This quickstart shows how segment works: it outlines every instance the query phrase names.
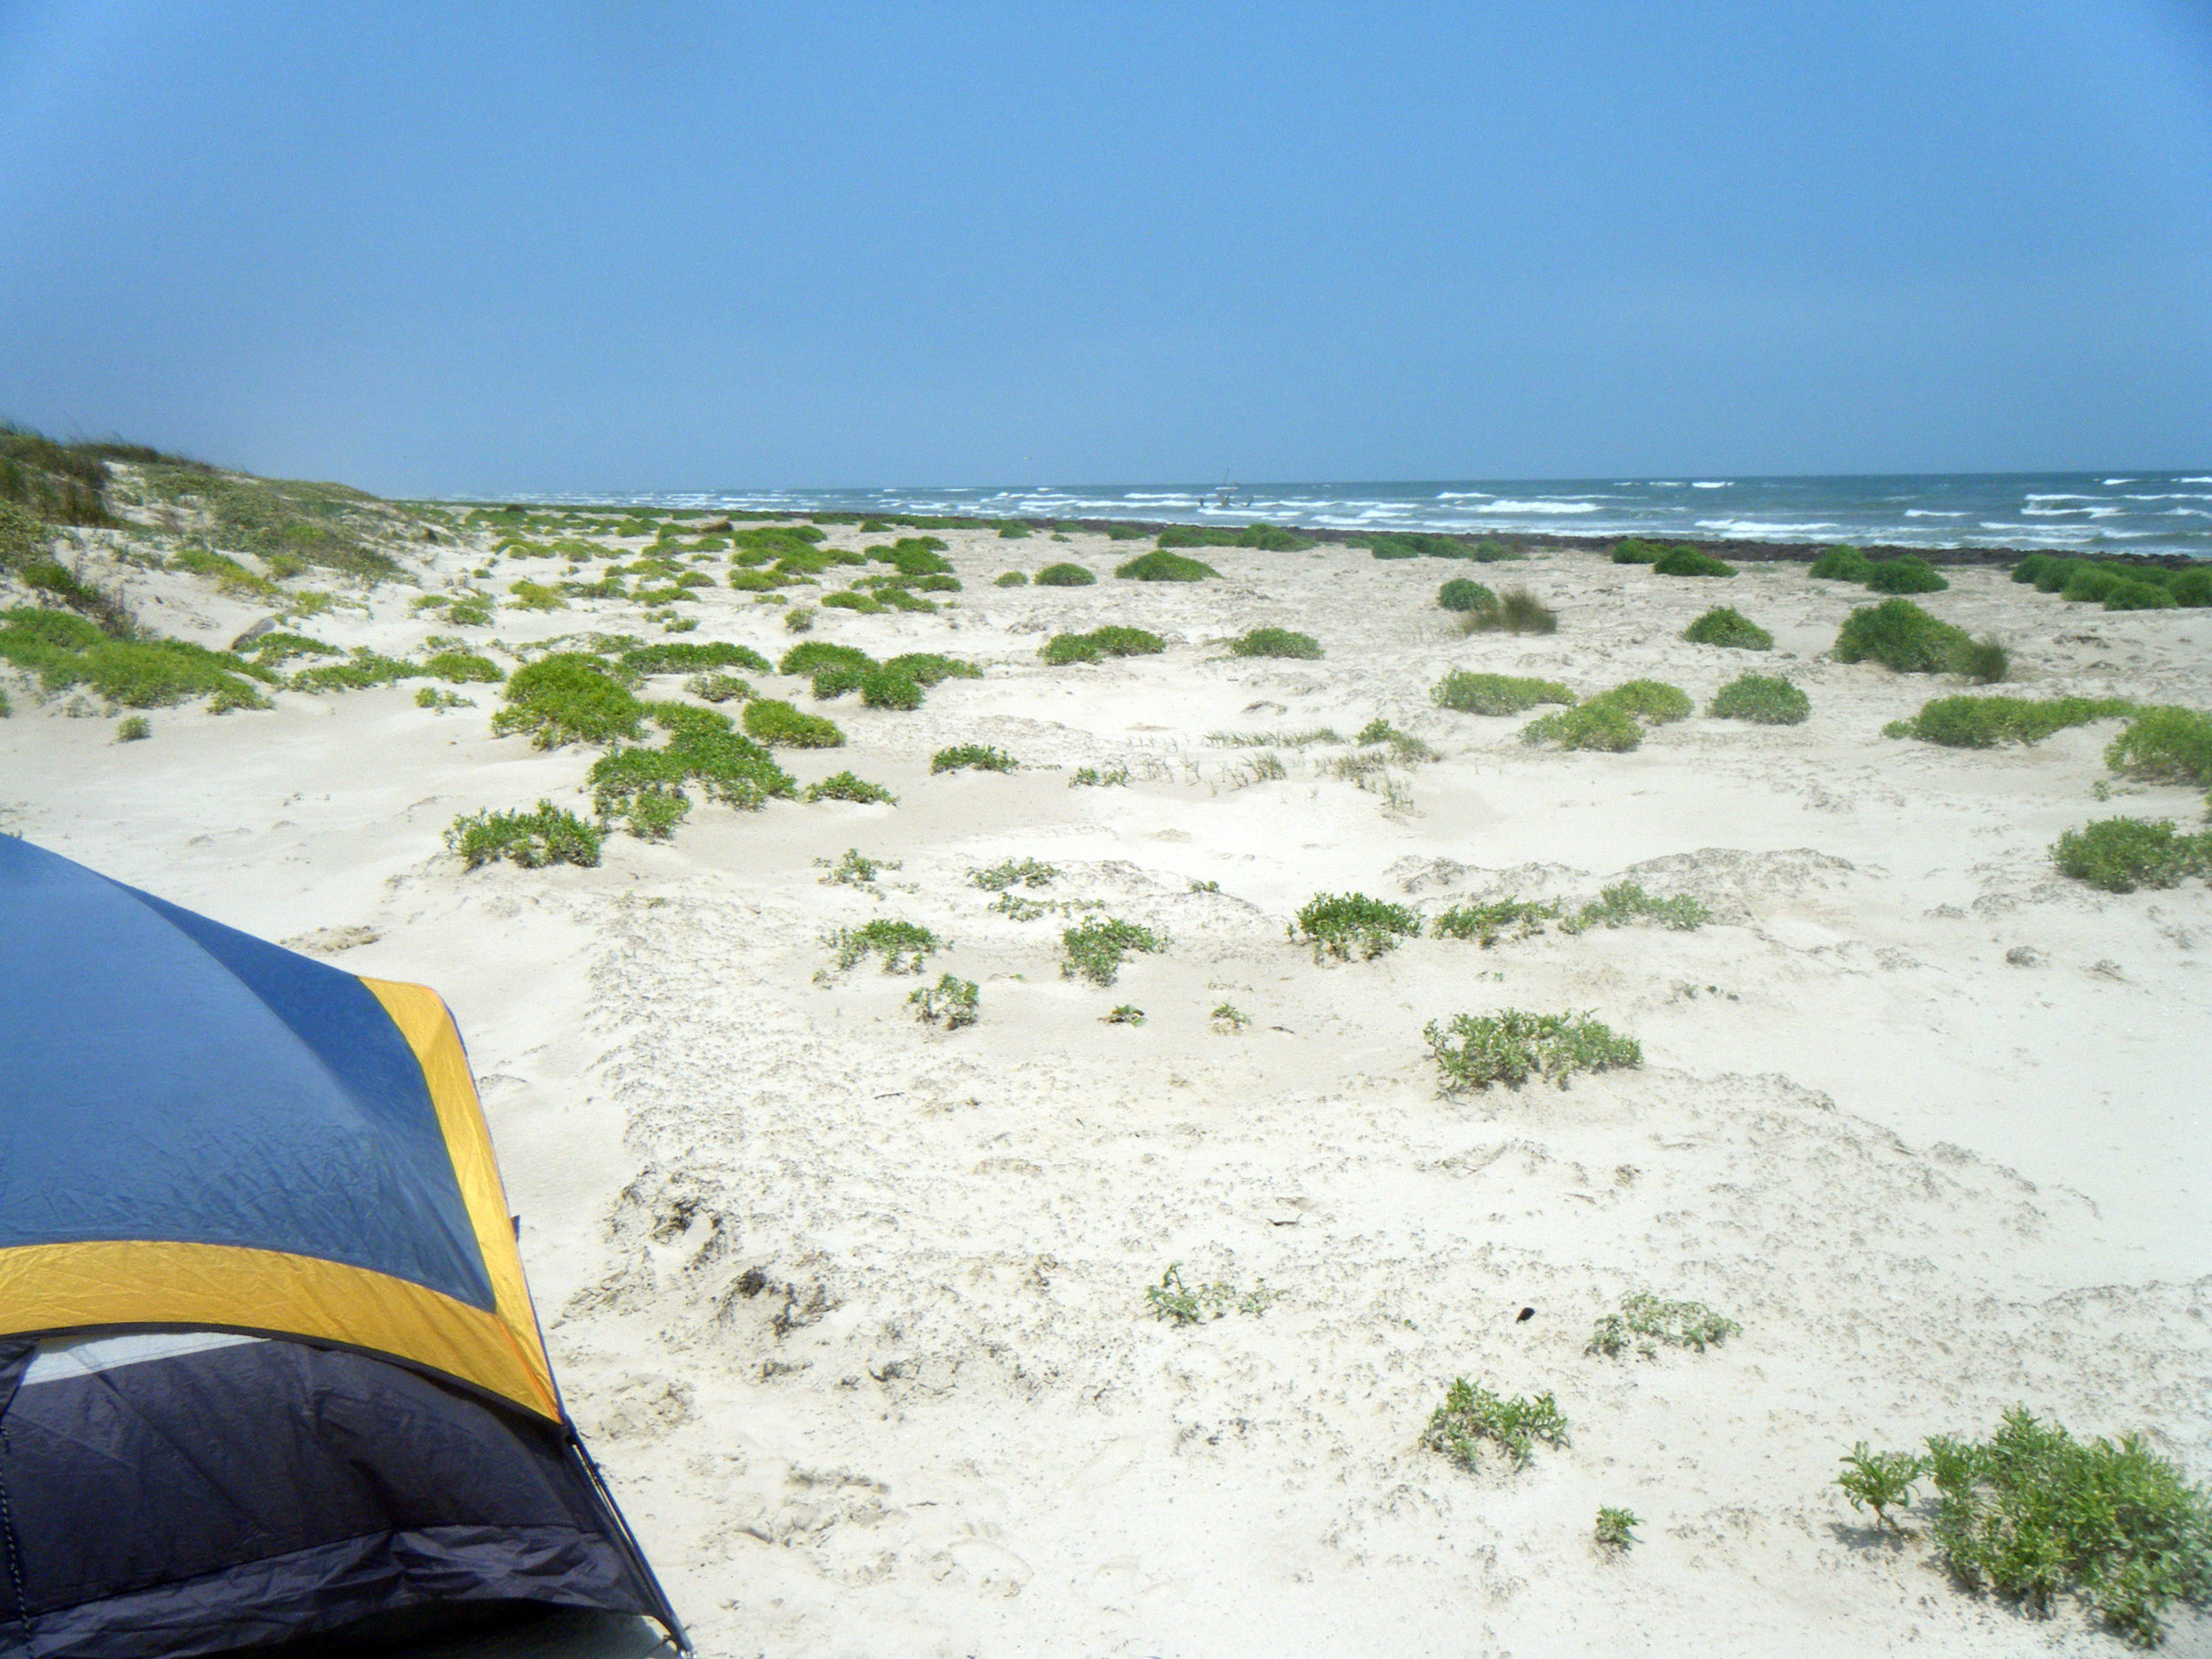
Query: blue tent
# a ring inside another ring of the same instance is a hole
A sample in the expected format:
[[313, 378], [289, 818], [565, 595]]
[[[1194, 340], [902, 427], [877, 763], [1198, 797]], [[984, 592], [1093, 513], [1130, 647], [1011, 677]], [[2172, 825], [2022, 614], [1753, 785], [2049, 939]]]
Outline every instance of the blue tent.
[[510, 1213], [459, 1034], [441, 999], [422, 987], [358, 978], [221, 926], [16, 839], [0, 836], [0, 1659], [128, 1659], [217, 1652], [441, 1604], [527, 1601], [649, 1615], [687, 1653], [682, 1629], [565, 1412], [530, 1302]]

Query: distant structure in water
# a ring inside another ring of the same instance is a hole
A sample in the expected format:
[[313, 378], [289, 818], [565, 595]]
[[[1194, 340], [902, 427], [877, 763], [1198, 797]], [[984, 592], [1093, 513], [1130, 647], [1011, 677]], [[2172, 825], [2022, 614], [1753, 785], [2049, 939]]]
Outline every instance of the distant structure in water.
[[1232, 505], [1234, 495], [1239, 487], [1228, 480], [1225, 474], [1224, 481], [1216, 488], [1214, 506], [1225, 510]]

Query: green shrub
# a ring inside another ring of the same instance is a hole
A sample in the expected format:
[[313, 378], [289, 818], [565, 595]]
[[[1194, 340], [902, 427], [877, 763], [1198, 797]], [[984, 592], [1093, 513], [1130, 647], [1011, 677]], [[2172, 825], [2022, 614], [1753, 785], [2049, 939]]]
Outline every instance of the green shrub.
[[1485, 1088], [1499, 1081], [1518, 1088], [1532, 1074], [1563, 1087], [1575, 1071], [1642, 1065], [1641, 1048], [1633, 1039], [1618, 1037], [1600, 1021], [1575, 1014], [1534, 1015], [1509, 1009], [1487, 1016], [1455, 1015], [1447, 1026], [1430, 1021], [1424, 1033], [1446, 1093]]
[[625, 672], [637, 676], [692, 672], [726, 668], [741, 668], [762, 675], [773, 672], [770, 662], [758, 652], [742, 645], [720, 641], [698, 642], [662, 641], [623, 651], [618, 660]]
[[942, 975], [934, 987], [918, 987], [909, 995], [909, 1004], [916, 1008], [918, 1019], [926, 1025], [941, 1022], [948, 1032], [976, 1024], [979, 1017], [979, 988], [976, 981], [959, 979], [949, 972]]
[[168, 560], [169, 568], [204, 575], [215, 580], [221, 590], [233, 595], [266, 598], [277, 596], [280, 591], [274, 583], [239, 565], [234, 559], [203, 548], [192, 547], [179, 551]]
[[1009, 571], [1002, 573], [994, 580], [994, 586], [1003, 588], [1018, 587], [1027, 585], [1030, 580], [1025, 573], [1016, 571]]
[[1825, 551], [1809, 566], [1808, 575], [1816, 579], [1863, 584], [1870, 578], [1875, 564], [1855, 547], [1839, 543]]
[[2118, 569], [2085, 561], [2073, 561], [2066, 569], [2060, 591], [2063, 598], [2073, 603], [2101, 603], [2130, 579]]
[[1118, 522], [1110, 522], [1106, 526], [1105, 533], [1109, 539], [1114, 541], [1144, 540], [1151, 533], [1138, 526]]
[[1640, 745], [1642, 726], [1632, 711], [1621, 703], [1600, 696], [1577, 707], [1542, 716], [1522, 728], [1519, 741], [1531, 746], [1554, 741], [1564, 749], [1623, 752], [1635, 749]]
[[1708, 644], [1724, 648], [1762, 651], [1772, 649], [1773, 635], [1732, 607], [1716, 607], [1702, 613], [1686, 626], [1681, 637], [1690, 642]]
[[1947, 589], [1950, 583], [1925, 560], [1915, 555], [1901, 555], [1873, 563], [1863, 584], [1873, 592], [1895, 595], [1939, 592]]
[[1026, 539], [1032, 532], [1027, 525], [1016, 521], [1010, 521], [1000, 525], [996, 533], [1001, 540]]
[[1093, 585], [1097, 580], [1094, 574], [1087, 568], [1070, 563], [1056, 563], [1043, 568], [1033, 580], [1038, 586], [1072, 587]]
[[839, 591], [822, 595], [818, 602], [821, 607], [849, 610], [864, 614], [877, 614], [882, 608], [876, 600], [864, 594], [848, 591]]
[[1642, 1524], [1633, 1512], [1624, 1508], [1601, 1506], [1597, 1510], [1594, 1533], [1594, 1541], [1601, 1547], [1624, 1551], [1634, 1543], [1633, 1529]]
[[2046, 571], [2064, 562], [2048, 554], [2032, 554], [2018, 561], [2011, 569], [2009, 574], [2012, 582], [2024, 585], [2034, 584]]
[[[1160, 532], [1156, 544], [1162, 549], [1194, 547], [1232, 547], [1275, 551], [1302, 551], [1316, 546], [1314, 541], [1284, 527], [1255, 523], [1239, 529], [1208, 526], [1175, 526]], [[1195, 580], [1188, 577], [1174, 577], [1168, 580]]]
[[1193, 582], [1219, 577], [1219, 572], [1203, 562], [1170, 552], [1156, 551], [1131, 560], [1117, 567], [1115, 572], [1118, 578], [1151, 582], [1157, 581]]
[[1840, 1460], [1847, 1467], [1833, 1483], [1845, 1492], [1855, 1510], [1863, 1507], [1871, 1510], [1879, 1525], [1886, 1525], [1901, 1535], [1902, 1530], [1887, 1512], [1893, 1508], [1901, 1508], [1910, 1501], [1910, 1486], [1926, 1470], [1922, 1459], [1907, 1453], [1876, 1453], [1862, 1440]]
[[1963, 630], [1934, 618], [1908, 599], [1900, 597], [1854, 610], [1843, 624], [1832, 652], [1836, 661], [1848, 664], [1872, 659], [1899, 672], [1933, 673], [1961, 672], [1973, 642]]
[[537, 868], [562, 862], [588, 867], [599, 864], [604, 833], [569, 811], [541, 799], [534, 812], [483, 812], [457, 818], [444, 835], [447, 847], [459, 855], [468, 871], [503, 859], [525, 868]]
[[889, 658], [882, 666], [888, 671], [906, 676], [925, 687], [933, 687], [948, 679], [979, 679], [983, 677], [982, 668], [966, 661], [933, 653], [909, 653]]
[[1488, 587], [1468, 579], [1455, 579], [1440, 585], [1437, 602], [1440, 608], [1458, 613], [1465, 613], [1495, 609], [1499, 603], [1497, 596]]
[[1558, 616], [1525, 587], [1506, 588], [1495, 607], [1481, 609], [1466, 614], [1462, 624], [1467, 633], [1489, 632], [1547, 634], [1557, 632]]
[[2006, 742], [2034, 743], [2068, 727], [2135, 713], [2136, 705], [2125, 700], [2068, 697], [2038, 700], [2008, 696], [1962, 695], [1928, 701], [1913, 718], [1902, 723], [1905, 735], [1941, 746], [1986, 749]]
[[973, 884], [987, 891], [1003, 892], [1017, 885], [1042, 888], [1050, 886], [1059, 874], [1056, 868], [1033, 858], [1010, 859], [994, 866], [970, 870], [969, 878]]
[[1576, 696], [1562, 683], [1462, 670], [1450, 672], [1432, 689], [1432, 700], [1440, 707], [1463, 712], [1502, 716], [1521, 713], [1541, 703], [1573, 704]]
[[548, 611], [569, 608], [567, 599], [558, 588], [524, 579], [510, 584], [510, 605], [515, 609]]
[[2081, 829], [2063, 832], [2051, 849], [2052, 857], [2063, 874], [2108, 892], [2127, 893], [2140, 887], [2164, 888], [2175, 887], [2189, 876], [2212, 874], [2212, 832], [2192, 833], [2181, 831], [2170, 820], [2151, 821], [2122, 817], [2091, 823]]
[[0, 659], [36, 675], [42, 691], [50, 694], [82, 686], [111, 704], [134, 710], [171, 706], [205, 695], [211, 713], [271, 706], [252, 681], [275, 680], [274, 671], [231, 655], [180, 641], [111, 639], [94, 621], [60, 611], [19, 606], [0, 613]]
[[787, 632], [801, 634], [810, 632], [814, 625], [815, 612], [812, 608], [805, 606], [796, 606], [787, 611], [783, 620]]
[[1137, 924], [1109, 918], [1092, 917], [1078, 926], [1064, 930], [1062, 977], [1081, 977], [1102, 987], [1113, 984], [1127, 953], [1155, 953], [1164, 950], [1170, 941], [1166, 936]]
[[[414, 664], [384, 656], [366, 648], [357, 648], [347, 660], [335, 664], [322, 664], [296, 672], [287, 683], [289, 688], [309, 693], [373, 688], [405, 679], [422, 677], [426, 671]], [[494, 679], [499, 678], [495, 667]]]
[[[115, 728], [114, 739], [118, 743], [146, 740], [151, 737], [151, 726], [147, 718], [142, 715], [131, 715], [119, 720]], [[4, 716], [7, 711], [4, 706], [0, 706], [0, 716]], [[0, 705], [4, 704], [4, 695], [0, 693]]]
[[1678, 546], [1667, 550], [1653, 562], [1652, 568], [1655, 574], [1676, 577], [1732, 578], [1738, 574], [1734, 567], [1693, 547]]
[[859, 687], [864, 707], [909, 711], [921, 707], [925, 695], [924, 688], [911, 675], [899, 672], [887, 664], [864, 672], [860, 680]]
[[1803, 723], [1809, 714], [1809, 699], [1802, 689], [1785, 679], [1746, 673], [1719, 688], [1707, 710], [1711, 717], [1770, 725], [1795, 725]]
[[1658, 922], [1676, 931], [1692, 931], [1711, 919], [1711, 912], [1702, 902], [1689, 895], [1676, 895], [1663, 898], [1647, 894], [1638, 883], [1625, 882], [1602, 887], [1598, 900], [1588, 902], [1562, 920], [1562, 931], [1573, 935], [1600, 926], [1614, 929], [1636, 922]]
[[1557, 1448], [1566, 1440], [1569, 1425], [1549, 1391], [1532, 1397], [1505, 1397], [1462, 1379], [1455, 1379], [1424, 1432], [1421, 1443], [1471, 1470], [1479, 1467], [1481, 1443], [1487, 1440], [1500, 1448], [1515, 1469], [1526, 1465], [1538, 1440]]
[[826, 800], [839, 800], [864, 804], [872, 803], [897, 805], [897, 797], [886, 788], [862, 780], [848, 769], [808, 786], [803, 798], [810, 803]]
[[1311, 660], [1324, 657], [1323, 648], [1311, 635], [1275, 627], [1261, 627], [1249, 632], [1230, 643], [1231, 655], [1241, 657], [1266, 657]]
[[2008, 678], [2009, 658], [2008, 649], [1993, 636], [1985, 636], [1970, 641], [1955, 657], [1953, 671], [1976, 684], [1999, 683]]
[[686, 773], [681, 763], [664, 749], [643, 747], [617, 749], [595, 761], [588, 777], [595, 811], [603, 827], [618, 818], [626, 820], [632, 834], [648, 840], [667, 840], [692, 807], [690, 799], [681, 787]]
[[755, 695], [753, 688], [744, 679], [718, 672], [694, 674], [685, 680], [684, 690], [707, 703], [716, 703], [749, 699]]
[[2180, 603], [2175, 594], [2163, 586], [2142, 581], [2123, 580], [2115, 584], [2103, 599], [2103, 609], [2108, 611], [2139, 611], [2176, 608]]
[[608, 672], [599, 659], [580, 653], [555, 653], [516, 670], [507, 680], [506, 706], [493, 717], [492, 728], [495, 733], [529, 733], [535, 747], [550, 749], [573, 741], [604, 744], [639, 736], [645, 708], [621, 680]]
[[2176, 573], [2167, 588], [2180, 606], [2193, 608], [2212, 607], [2212, 570], [2194, 568]]
[[1010, 773], [1019, 769], [1019, 764], [1010, 755], [995, 748], [982, 745], [966, 744], [941, 749], [932, 757], [931, 771], [933, 774], [969, 769]]
[[1348, 961], [1356, 951], [1363, 959], [1371, 959], [1396, 948], [1403, 938], [1419, 936], [1420, 918], [1409, 909], [1354, 893], [1337, 895], [1317, 894], [1297, 913], [1289, 936], [1310, 944], [1317, 964], [1325, 955]]
[[947, 948], [945, 941], [926, 927], [902, 921], [879, 918], [858, 928], [838, 929], [825, 941], [836, 949], [839, 971], [847, 971], [872, 952], [883, 959], [883, 973], [922, 972], [926, 956]]
[[1459, 558], [1485, 563], [1515, 560], [1525, 556], [1488, 536], [1471, 544], [1454, 535], [1407, 532], [1368, 532], [1345, 538], [1344, 546], [1368, 548], [1374, 558], [1385, 560], [1425, 557]]
[[1162, 637], [1141, 629], [1110, 625], [1084, 634], [1061, 634], [1053, 636], [1039, 653], [1048, 665], [1062, 665], [1098, 661], [1102, 657], [1125, 657], [1161, 654], [1166, 648]]
[[824, 667], [840, 667], [863, 671], [875, 665], [874, 659], [856, 648], [824, 641], [808, 641], [787, 649], [776, 670], [786, 676], [810, 677]]
[[1069, 787], [1125, 787], [1130, 782], [1130, 773], [1125, 766], [1109, 767], [1103, 770], [1089, 766], [1083, 766], [1076, 769], [1069, 780]]
[[746, 733], [772, 747], [816, 749], [842, 747], [846, 736], [833, 722], [825, 718], [804, 713], [785, 701], [756, 698], [746, 705], [741, 719]]
[[2212, 787], [2212, 713], [2163, 704], [2141, 710], [2107, 748], [2105, 760], [2113, 772], [2146, 780], [2189, 784], [2200, 787]]
[[1666, 544], [1652, 542], [1641, 538], [1624, 538], [1616, 544], [1609, 556], [1612, 563], [1625, 565], [1635, 564], [1652, 565], [1670, 549]]
[[1525, 901], [1510, 897], [1482, 904], [1454, 906], [1437, 916], [1431, 924], [1432, 936], [1474, 941], [1486, 949], [1510, 931], [1514, 938], [1527, 938], [1544, 932], [1543, 923], [1561, 916], [1559, 905]]
[[460, 649], [446, 649], [430, 655], [422, 664], [422, 672], [452, 684], [475, 683], [496, 684], [504, 680], [504, 672], [491, 658]]
[[868, 675], [878, 672], [878, 665], [872, 664], [863, 668], [846, 666], [826, 666], [816, 671], [810, 680], [810, 694], [818, 700], [828, 701], [857, 689]]
[[1740, 1332], [1740, 1325], [1696, 1302], [1667, 1302], [1645, 1292], [1623, 1296], [1620, 1313], [1604, 1315], [1597, 1321], [1585, 1352], [1616, 1358], [1633, 1346], [1645, 1358], [1655, 1358], [1658, 1346], [1662, 1345], [1702, 1351]]
[[1589, 701], [1612, 703], [1632, 715], [1653, 725], [1671, 723], [1688, 717], [1694, 708], [1687, 694], [1672, 686], [1644, 678], [1624, 682]]

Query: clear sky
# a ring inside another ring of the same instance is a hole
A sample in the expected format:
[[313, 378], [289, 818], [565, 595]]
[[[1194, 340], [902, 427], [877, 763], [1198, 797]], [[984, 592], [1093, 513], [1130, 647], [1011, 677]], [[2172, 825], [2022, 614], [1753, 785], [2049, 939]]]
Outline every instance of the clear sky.
[[1850, 4], [892, 4], [272, 5], [0, 0], [0, 413], [62, 434], [120, 433], [267, 473], [339, 478], [389, 494], [770, 486], [1555, 477], [2203, 466], [2212, 462], [2212, 8], [2203, 0], [1855, 0]]

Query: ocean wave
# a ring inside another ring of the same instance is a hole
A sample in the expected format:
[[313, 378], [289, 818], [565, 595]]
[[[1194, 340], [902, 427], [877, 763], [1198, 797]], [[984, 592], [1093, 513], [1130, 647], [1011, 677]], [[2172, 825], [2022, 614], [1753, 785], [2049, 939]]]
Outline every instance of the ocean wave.
[[1467, 492], [1440, 491], [1432, 499], [1440, 500], [1485, 500], [1493, 498], [1485, 492]]
[[1733, 480], [1693, 480], [1690, 487], [1701, 489], [1714, 489], [1733, 487]]
[[2101, 480], [2106, 487], [2110, 488], [2138, 481], [2134, 477], [2125, 477], [2124, 478], [2108, 478]]
[[1597, 503], [1592, 502], [1540, 499], [1534, 501], [1494, 500], [1476, 509], [1479, 513], [1582, 514], [1601, 511]]
[[2177, 478], [2175, 481], [2182, 483], [2192, 483], [2212, 484], [2212, 476], [2193, 476]]
[[1903, 516], [1909, 518], [1963, 518], [1970, 515], [1963, 511], [1915, 509], [1906, 509]]
[[1696, 528], [1710, 530], [1724, 535], [1770, 537], [1798, 535], [1839, 531], [1845, 527], [1833, 522], [1783, 522], [1750, 519], [1730, 519], [1710, 520], [1696, 520]]

